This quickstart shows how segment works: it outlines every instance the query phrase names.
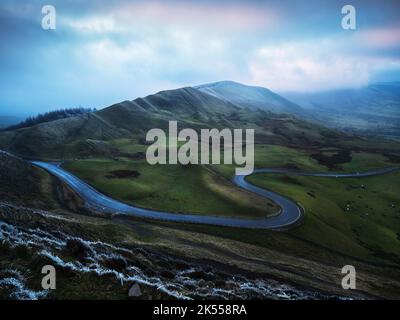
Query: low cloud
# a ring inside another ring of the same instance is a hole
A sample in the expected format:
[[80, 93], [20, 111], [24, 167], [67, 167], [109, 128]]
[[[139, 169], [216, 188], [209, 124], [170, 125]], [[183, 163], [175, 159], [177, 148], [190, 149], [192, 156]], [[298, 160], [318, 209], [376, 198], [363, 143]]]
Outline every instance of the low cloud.
[[[18, 2], [5, 0], [0, 5], [0, 39], [4, 45], [0, 54], [3, 73], [0, 77], [0, 94], [3, 98], [0, 107], [12, 106], [18, 109], [41, 108], [41, 111], [59, 107], [83, 106], [101, 107], [126, 99], [132, 99], [162, 90], [227, 79], [266, 87], [279, 91], [314, 91], [366, 85], [377, 74], [400, 69], [400, 43], [398, 22], [393, 20], [368, 24], [368, 28], [361, 26], [355, 31], [343, 31], [340, 26], [341, 11], [334, 5], [319, 5], [318, 15], [314, 9], [315, 2], [300, 2], [296, 8], [281, 1], [258, 2], [230, 1], [213, 2], [209, 1], [131, 1], [121, 0], [84, 2], [75, 0], [67, 1], [53, 0], [57, 13], [57, 30], [50, 32], [41, 29], [41, 2], [22, 0]], [[358, 12], [376, 13], [366, 7]], [[392, 10], [393, 4], [385, 12], [390, 16]], [[327, 23], [322, 25], [321, 16]]]
[[348, 38], [341, 38], [335, 37], [330, 39], [320, 39], [315, 41], [293, 42], [286, 44], [264, 46], [257, 50], [249, 62], [250, 74], [249, 83], [260, 84], [278, 91], [317, 91], [341, 88], [361, 87], [368, 84], [373, 74], [388, 67], [400, 67], [400, 59], [381, 56], [371, 56], [360, 48], [354, 51], [349, 46]]

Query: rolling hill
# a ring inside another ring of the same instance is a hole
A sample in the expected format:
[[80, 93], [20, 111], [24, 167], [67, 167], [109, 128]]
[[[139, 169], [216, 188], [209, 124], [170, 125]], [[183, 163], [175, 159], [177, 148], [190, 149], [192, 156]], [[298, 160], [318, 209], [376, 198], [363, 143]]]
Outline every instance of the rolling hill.
[[[138, 98], [132, 101], [124, 101], [99, 111], [74, 117], [43, 123], [27, 128], [2, 132], [0, 136], [0, 147], [4, 149], [25, 157], [42, 157], [55, 158], [74, 157], [78, 151], [86, 148], [85, 144], [90, 140], [103, 141], [137, 137], [142, 140], [148, 130], [154, 128], [166, 129], [170, 120], [177, 120], [179, 126], [197, 129], [204, 128], [254, 128], [256, 132], [256, 142], [284, 145], [303, 146], [309, 147], [332, 143], [339, 140], [347, 140], [349, 137], [337, 131], [325, 128], [296, 118], [287, 114], [279, 114], [257, 108], [251, 103], [247, 105], [234, 103], [211, 94], [204, 92], [205, 88], [201, 89], [187, 87], [174, 90], [163, 91], [143, 98]], [[269, 93], [276, 100], [283, 104], [287, 101], [275, 94]], [[288, 103], [284, 107], [289, 109], [292, 104]], [[299, 109], [294, 104], [293, 109]]]

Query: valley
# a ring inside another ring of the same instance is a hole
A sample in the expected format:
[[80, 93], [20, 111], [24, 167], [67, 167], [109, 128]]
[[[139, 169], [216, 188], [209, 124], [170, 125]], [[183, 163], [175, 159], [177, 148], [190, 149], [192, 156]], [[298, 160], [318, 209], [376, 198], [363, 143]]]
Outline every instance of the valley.
[[[245, 319], [293, 312], [298, 318], [303, 307], [311, 309], [305, 315], [348, 314], [351, 307], [381, 313], [388, 308], [376, 308], [378, 300], [400, 300], [400, 0], [370, 0], [344, 4], [337, 1], [312, 1], [238, 0], [230, 1], [170, 0], [61, 1], [0, 0], [0, 303], [12, 313], [23, 311], [32, 317], [29, 306], [45, 314], [52, 305], [57, 309], [53, 314], [71, 312], [75, 317], [82, 313], [68, 304], [96, 304], [83, 309], [89, 313], [113, 314], [126, 306], [128, 315], [141, 318], [188, 318], [205, 315], [234, 317], [246, 309]], [[323, 314], [315, 311], [316, 304], [323, 305]], [[18, 300], [39, 300], [27, 304]]]
[[[301, 118], [302, 109], [272, 93], [265, 92], [245, 104], [242, 97], [223, 99], [227, 84], [223, 83], [223, 90], [216, 85], [165, 91], [144, 98], [118, 103], [108, 108], [74, 117], [52, 121], [21, 129], [0, 132], [0, 147], [10, 153], [2, 153], [1, 186], [0, 228], [6, 254], [1, 256], [0, 263], [7, 272], [8, 286], [0, 284], [0, 295], [18, 294], [10, 283], [23, 282], [45, 262], [55, 263], [62, 270], [61, 285], [65, 290], [53, 294], [53, 298], [72, 298], [76, 289], [86, 298], [129, 298], [127, 293], [133, 284], [139, 284], [141, 293], [136, 299], [193, 297], [206, 298], [326, 298], [339, 297], [362, 298], [391, 298], [400, 296], [399, 269], [400, 249], [400, 205], [397, 195], [400, 185], [399, 173], [395, 171], [380, 176], [335, 178], [336, 173], [358, 173], [400, 166], [400, 145], [394, 140], [374, 139], [325, 127]], [[255, 168], [281, 169], [279, 173], [258, 172], [245, 178], [248, 183], [279, 194], [301, 206], [304, 211], [301, 222], [283, 230], [251, 229], [183, 222], [155, 220], [109, 212], [88, 206], [75, 190], [47, 172], [29, 164], [28, 160], [60, 163], [63, 168], [107, 196], [127, 205], [179, 215], [190, 213], [200, 221], [211, 215], [220, 219], [245, 219], [252, 221], [279, 216], [281, 206], [272, 200], [240, 187], [232, 182], [236, 165], [149, 165], [145, 159], [146, 148], [145, 133], [153, 127], [168, 130], [168, 120], [178, 120], [178, 128], [255, 128]], [[357, 291], [344, 291], [340, 285], [341, 277], [340, 270], [347, 263], [357, 268]], [[43, 297], [38, 284], [29, 280], [24, 284], [36, 298]], [[293, 175], [297, 171], [334, 174], [332, 178]], [[294, 115], [276, 112], [278, 107], [295, 108]], [[132, 257], [136, 251], [145, 250], [140, 259]], [[263, 107], [259, 105], [261, 99], [267, 99]]]

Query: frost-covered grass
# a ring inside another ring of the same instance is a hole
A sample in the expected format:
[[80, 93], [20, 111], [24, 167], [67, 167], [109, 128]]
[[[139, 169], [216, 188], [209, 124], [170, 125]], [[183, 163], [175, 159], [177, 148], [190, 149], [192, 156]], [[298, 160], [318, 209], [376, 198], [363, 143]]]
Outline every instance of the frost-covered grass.
[[[128, 298], [129, 288], [134, 284], [139, 284], [142, 292], [141, 298], [188, 299], [198, 298], [205, 299], [209, 298], [220, 299], [273, 298], [288, 299], [329, 297], [313, 291], [297, 289], [289, 285], [268, 279], [248, 279], [243, 276], [224, 274], [212, 268], [194, 264], [139, 248], [128, 248], [99, 240], [89, 240], [57, 230], [23, 227], [0, 221], [0, 239], [2, 255], [0, 259], [0, 297], [12, 299], [69, 299], [81, 298], [92, 299], [99, 298], [103, 299]], [[57, 270], [57, 289], [47, 291], [40, 288], [42, 266], [52, 264]], [[40, 210], [38, 214], [45, 217], [55, 224], [58, 220]], [[8, 264], [12, 264], [14, 268], [4, 268]]]

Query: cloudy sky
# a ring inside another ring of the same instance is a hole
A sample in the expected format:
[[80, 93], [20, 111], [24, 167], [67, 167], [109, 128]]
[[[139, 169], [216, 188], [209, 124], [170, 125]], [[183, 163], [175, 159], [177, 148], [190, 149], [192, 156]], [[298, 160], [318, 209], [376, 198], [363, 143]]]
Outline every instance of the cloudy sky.
[[[84, 1], [72, 0], [0, 0], [0, 114], [30, 114], [63, 107], [104, 107], [123, 100], [132, 99], [162, 90], [223, 80], [230, 80], [267, 87], [275, 91], [315, 91], [362, 86], [375, 81], [400, 81], [400, 1], [307, 0], [301, 1], [211, 1], [203, 0], [147, 1], [108, 0]], [[341, 7], [351, 3], [357, 11], [357, 30], [344, 30], [341, 26]], [[42, 5], [51, 4], [56, 8], [57, 30], [42, 30]]]

